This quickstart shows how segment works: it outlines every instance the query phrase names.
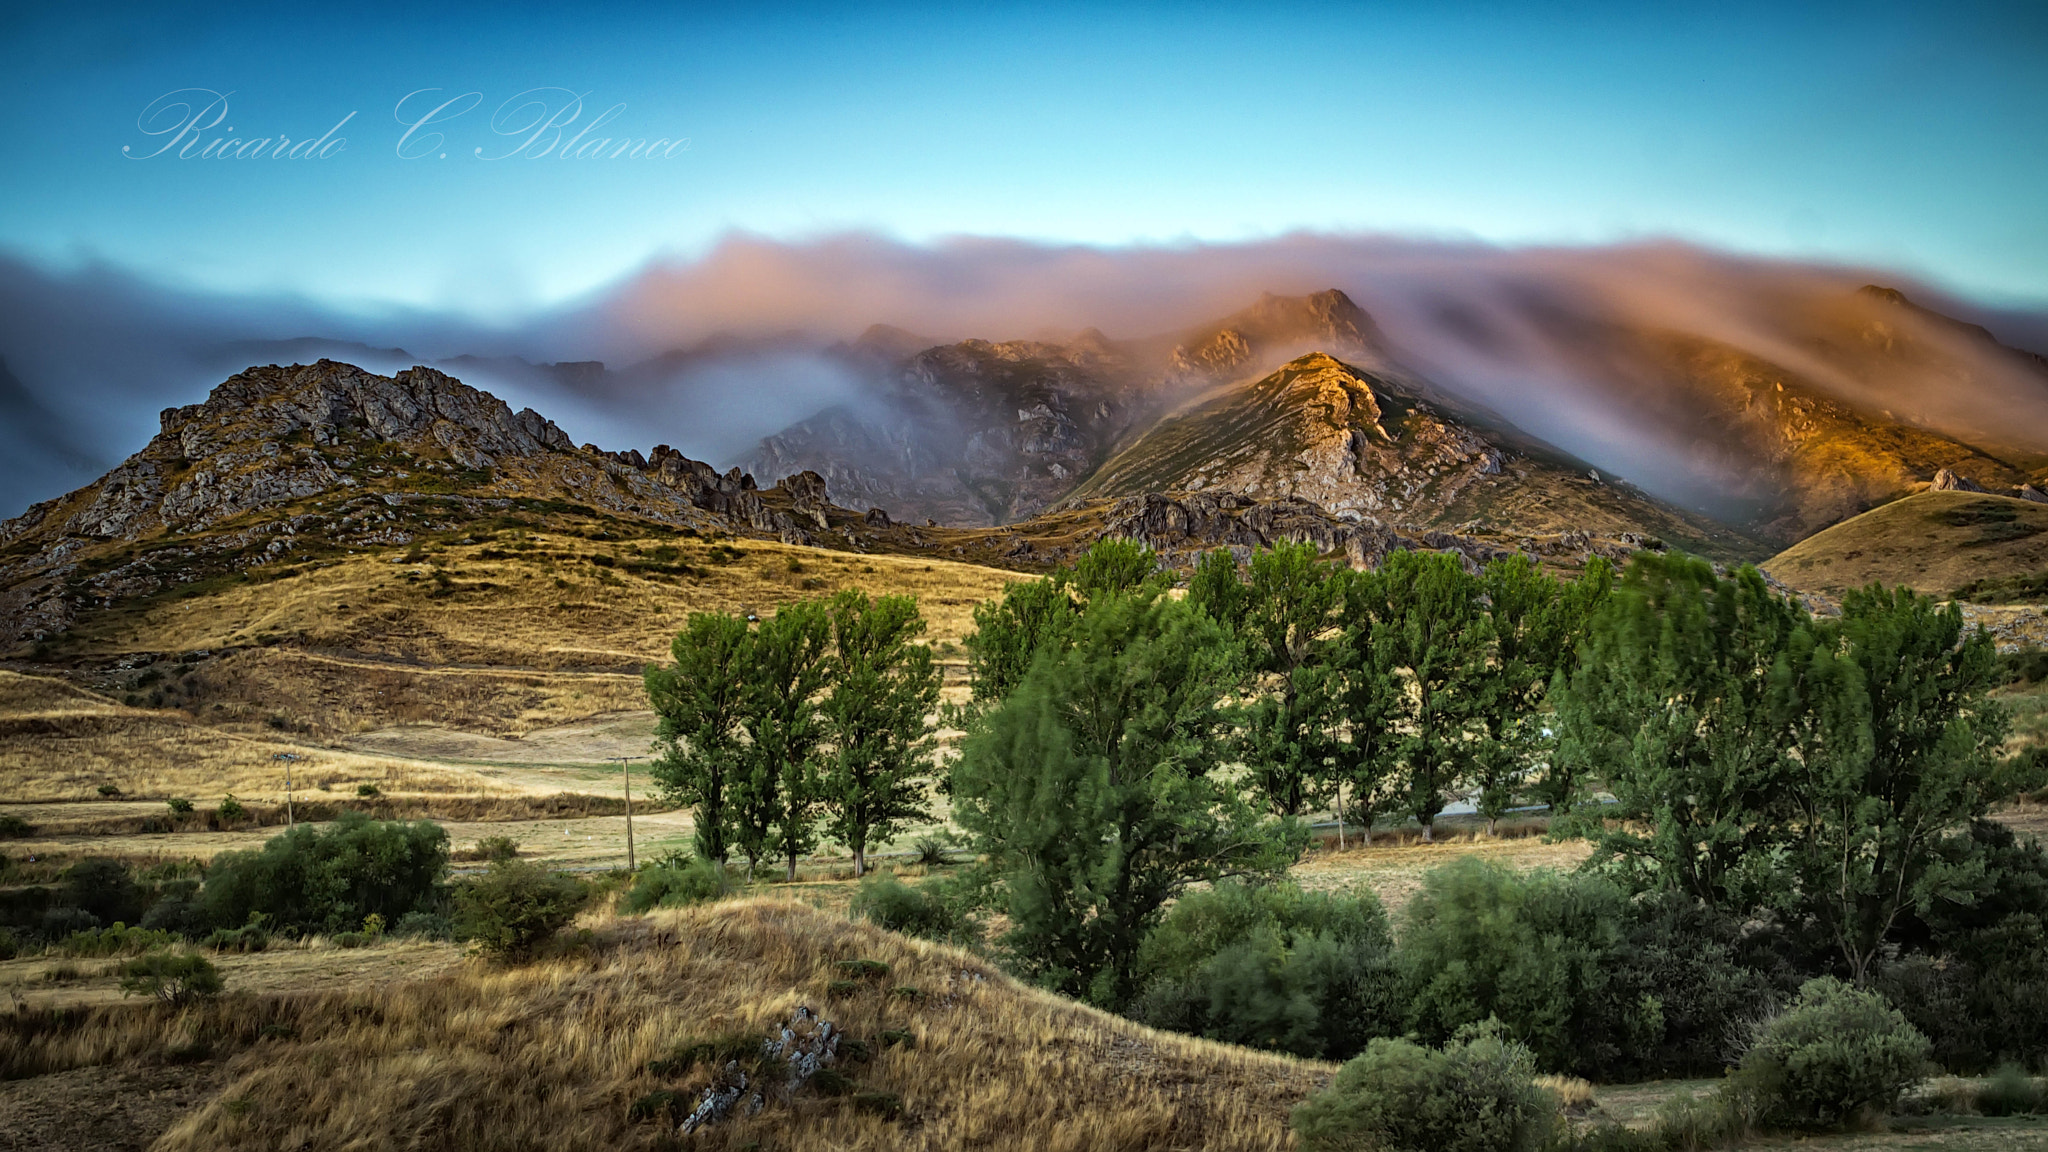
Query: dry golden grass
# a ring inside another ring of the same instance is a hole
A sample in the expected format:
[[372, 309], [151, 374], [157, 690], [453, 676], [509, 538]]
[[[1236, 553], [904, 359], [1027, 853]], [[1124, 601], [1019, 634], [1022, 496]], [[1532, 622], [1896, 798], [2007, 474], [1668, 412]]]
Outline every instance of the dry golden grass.
[[[1763, 569], [1792, 587], [1808, 592], [1833, 593], [1878, 582], [1942, 596], [1972, 581], [2038, 573], [2048, 566], [2048, 506], [2003, 496], [1951, 491], [1928, 491], [1895, 500], [1822, 530], [1764, 562]], [[2010, 515], [2006, 521], [1985, 518]]]
[[110, 783], [130, 798], [215, 800], [229, 792], [246, 799], [283, 801], [284, 767], [272, 757], [281, 752], [307, 757], [292, 770], [301, 793], [320, 783], [352, 792], [356, 782], [374, 782], [388, 794], [510, 795], [523, 791], [464, 768], [303, 745], [205, 726], [178, 712], [127, 707], [52, 679], [0, 672], [0, 803], [95, 799], [99, 787]]
[[[1282, 1149], [1289, 1108], [1325, 1081], [1333, 1067], [1162, 1034], [1019, 985], [967, 953], [897, 936], [788, 902], [752, 899], [610, 924], [588, 949], [530, 967], [503, 969], [472, 962], [430, 980], [267, 996], [242, 992], [184, 1011], [132, 1004], [85, 1008], [60, 1027], [49, 1013], [19, 1012], [0, 1025], [0, 1077], [158, 1060], [180, 1052], [228, 1058], [227, 1086], [162, 1136], [157, 1149], [394, 1148], [503, 1149], [662, 1146], [671, 1140], [667, 1123], [629, 1123], [631, 1102], [662, 1087], [693, 1099], [708, 1073], [656, 1077], [645, 1066], [683, 1042], [736, 1032], [766, 1036], [803, 1003], [874, 1047], [873, 1062], [842, 1067], [866, 1087], [901, 1097], [903, 1116], [891, 1120], [812, 1093], [771, 1101], [760, 1115], [700, 1132], [690, 1146], [866, 1149]], [[826, 990], [844, 959], [874, 959], [890, 965], [888, 977], [836, 998]], [[885, 1048], [880, 1033], [907, 1030], [915, 1044]]]
[[1305, 889], [1320, 891], [1353, 891], [1363, 888], [1372, 890], [1391, 914], [1399, 911], [1420, 888], [1426, 872], [1461, 856], [1474, 855], [1520, 870], [1574, 868], [1590, 854], [1590, 847], [1583, 839], [1551, 843], [1533, 836], [1497, 839], [1469, 834], [1443, 838], [1432, 844], [1377, 835], [1372, 848], [1359, 847], [1355, 841], [1344, 851], [1317, 850], [1295, 866], [1289, 875]]
[[[288, 637], [315, 649], [428, 665], [481, 665], [518, 669], [597, 669], [630, 671], [666, 655], [670, 639], [694, 611], [771, 613], [779, 603], [831, 595], [844, 588], [918, 596], [934, 643], [956, 642], [971, 629], [971, 609], [1022, 574], [936, 558], [843, 552], [753, 540], [730, 543], [738, 558], [714, 563], [707, 542], [652, 537], [601, 542], [537, 531], [516, 541], [533, 551], [509, 551], [506, 541], [450, 546], [429, 553], [418, 563], [401, 563], [405, 550], [345, 558], [277, 580], [229, 584], [204, 596], [146, 603], [136, 611], [104, 614], [82, 623], [66, 649], [86, 658], [132, 651], [171, 652], [210, 650]], [[699, 576], [629, 571], [633, 553], [673, 546]], [[610, 568], [590, 564], [590, 557], [610, 557]]]

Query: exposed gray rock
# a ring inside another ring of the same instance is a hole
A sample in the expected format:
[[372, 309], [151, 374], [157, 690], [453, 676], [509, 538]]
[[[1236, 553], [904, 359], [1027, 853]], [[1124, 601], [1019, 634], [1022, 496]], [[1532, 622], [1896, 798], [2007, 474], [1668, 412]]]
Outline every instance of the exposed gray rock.
[[1956, 491], [1984, 493], [1987, 489], [1947, 468], [1938, 469], [1930, 483], [1930, 491]]

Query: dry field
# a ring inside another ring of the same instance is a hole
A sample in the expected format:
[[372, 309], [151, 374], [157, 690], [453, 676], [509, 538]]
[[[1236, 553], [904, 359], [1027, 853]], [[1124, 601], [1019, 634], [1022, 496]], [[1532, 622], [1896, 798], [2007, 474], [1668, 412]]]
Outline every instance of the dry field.
[[1544, 868], [1570, 870], [1590, 854], [1590, 848], [1582, 839], [1550, 843], [1537, 836], [1492, 839], [1476, 833], [1443, 837], [1431, 845], [1415, 839], [1378, 834], [1372, 847], [1359, 847], [1354, 840], [1346, 850], [1318, 849], [1304, 858], [1290, 874], [1305, 889], [1317, 891], [1373, 891], [1391, 915], [1397, 913], [1420, 888], [1425, 873], [1459, 856], [1474, 855], [1523, 871]]
[[[174, 1125], [153, 1147], [174, 1150], [311, 1147], [495, 1149], [664, 1146], [669, 1125], [628, 1121], [631, 1103], [661, 1088], [693, 1101], [707, 1070], [656, 1076], [646, 1065], [686, 1042], [734, 1033], [768, 1036], [804, 1004], [872, 1046], [873, 1061], [844, 1068], [865, 1089], [898, 1096], [903, 1111], [893, 1119], [811, 1091], [771, 1100], [759, 1115], [701, 1132], [690, 1146], [867, 1149], [1285, 1148], [1287, 1110], [1324, 1081], [1331, 1067], [1163, 1034], [1019, 985], [969, 953], [895, 936], [787, 901], [749, 900], [604, 924], [588, 947], [537, 965], [508, 970], [473, 961], [412, 982], [259, 995], [233, 991], [212, 1005], [177, 1011], [133, 1003], [87, 1009], [65, 1030], [44, 1029], [42, 1013], [17, 1013], [0, 1024], [0, 1077], [155, 1064], [177, 1052], [202, 1053], [222, 1067], [219, 1090]], [[888, 975], [835, 995], [839, 960], [887, 963]], [[884, 1045], [890, 1029], [909, 1034], [910, 1043]]]

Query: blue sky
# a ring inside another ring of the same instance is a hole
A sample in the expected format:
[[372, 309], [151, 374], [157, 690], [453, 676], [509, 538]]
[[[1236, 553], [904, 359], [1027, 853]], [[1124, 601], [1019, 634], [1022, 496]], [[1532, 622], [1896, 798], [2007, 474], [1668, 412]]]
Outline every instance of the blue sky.
[[[1668, 235], [1740, 251], [1882, 264], [1995, 304], [2048, 304], [2048, 8], [2039, 5], [1943, 6], [1315, 6], [1269, 4], [1094, 7], [537, 7], [420, 13], [414, 6], [283, 15], [267, 7], [155, 5], [103, 16], [72, 5], [0, 16], [0, 72], [11, 95], [0, 136], [0, 248], [59, 266], [100, 259], [185, 287], [293, 294], [342, 308], [419, 305], [501, 318], [585, 294], [658, 256], [690, 258], [735, 229], [789, 239], [862, 228], [913, 241], [961, 233], [1107, 245], [1258, 238], [1303, 229], [1576, 244]], [[478, 159], [511, 150], [521, 137], [492, 133], [490, 116], [515, 93], [548, 88], [587, 95], [574, 129], [619, 103], [605, 136], [689, 138], [688, 149], [657, 160]], [[203, 138], [317, 137], [346, 116], [345, 145], [322, 161], [132, 158], [159, 144], [136, 124], [151, 100], [178, 88], [230, 93], [225, 122]], [[441, 126], [447, 148], [401, 158], [399, 98], [425, 88], [405, 109], [475, 91], [476, 109]]]

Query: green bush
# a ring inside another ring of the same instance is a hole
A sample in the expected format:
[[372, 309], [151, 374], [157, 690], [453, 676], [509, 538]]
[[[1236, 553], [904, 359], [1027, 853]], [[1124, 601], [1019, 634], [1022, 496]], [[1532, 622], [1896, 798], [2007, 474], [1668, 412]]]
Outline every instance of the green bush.
[[381, 790], [375, 783], [365, 782], [357, 784], [356, 795], [363, 798], [372, 798], [381, 796]]
[[531, 954], [571, 921], [589, 899], [588, 888], [574, 876], [550, 871], [534, 864], [517, 860], [494, 863], [482, 877], [456, 888], [456, 924], [459, 937], [477, 942], [487, 953], [519, 959]]
[[411, 937], [435, 940], [448, 940], [453, 938], [454, 928], [452, 921], [447, 917], [434, 912], [415, 910], [400, 917], [391, 930], [394, 936]]
[[519, 857], [519, 845], [512, 837], [504, 835], [484, 837], [476, 846], [476, 853], [479, 858], [493, 863], [512, 860]]
[[1473, 1029], [1437, 1051], [1403, 1039], [1377, 1039], [1339, 1071], [1329, 1087], [1295, 1109], [1291, 1120], [1304, 1152], [1530, 1152], [1544, 1145], [1558, 1127], [1557, 1099], [1533, 1083], [1535, 1065], [1530, 1049], [1504, 1038], [1496, 1026]]
[[266, 950], [270, 941], [269, 933], [258, 923], [251, 923], [237, 929], [216, 929], [205, 938], [203, 946], [218, 952], [259, 953]]
[[1769, 980], [1743, 962], [1741, 925], [1681, 895], [1652, 893], [1633, 900], [1600, 875], [1523, 873], [1467, 856], [1430, 872], [1408, 908], [1399, 956], [1408, 1027], [1436, 1042], [1491, 1016], [1534, 1051], [1541, 1068], [1607, 1081], [1720, 1070], [1746, 1019], [1775, 998]]
[[866, 919], [887, 930], [925, 939], [958, 944], [970, 944], [979, 941], [979, 933], [950, 889], [932, 880], [914, 888], [887, 872], [877, 872], [864, 879], [849, 908], [853, 917]]
[[1976, 1090], [1974, 1107], [1986, 1116], [2007, 1116], [2037, 1113], [2048, 1109], [2048, 1092], [2020, 1065], [2008, 1063], [2000, 1067]]
[[34, 833], [34, 826], [20, 816], [9, 813], [0, 815], [0, 839], [28, 837]]
[[1764, 1025], [1741, 1064], [1740, 1076], [1755, 1096], [1760, 1117], [1768, 1123], [1820, 1127], [1844, 1124], [1866, 1113], [1890, 1108], [1903, 1090], [1926, 1072], [1929, 1041], [1880, 993], [1855, 988], [1830, 976], [1806, 982], [1792, 1005]]
[[224, 796], [215, 813], [222, 822], [235, 823], [247, 819], [249, 815], [247, 808], [230, 793]]
[[720, 899], [732, 893], [736, 889], [724, 866], [698, 857], [684, 866], [656, 865], [641, 869], [621, 905], [623, 911], [634, 914], [643, 913], [657, 907], [678, 907]]
[[1981, 1073], [2010, 1062], [2032, 1065], [2048, 1064], [2048, 849], [1992, 821], [1977, 821], [1966, 838], [1954, 837], [1949, 846], [1959, 873], [1981, 863], [1985, 874], [1984, 887], [1972, 904], [1938, 899], [1924, 912], [1910, 918], [1900, 934], [1909, 954], [1883, 968], [1875, 983], [1932, 1042], [1932, 1058], [1949, 1072]]
[[168, 811], [174, 816], [191, 814], [194, 810], [193, 802], [188, 799], [174, 796], [166, 801]]
[[1370, 1039], [1399, 1032], [1392, 943], [1384, 913], [1375, 897], [1307, 893], [1292, 884], [1258, 885], [1227, 882], [1182, 898], [1140, 948], [1138, 966], [1144, 988], [1129, 1015], [1151, 1025], [1244, 1045], [1340, 1059], [1359, 1053]]
[[180, 942], [180, 938], [173, 933], [136, 927], [132, 929], [119, 921], [104, 929], [77, 932], [65, 939], [58, 947], [62, 955], [77, 957], [106, 957], [141, 953], [170, 947]]
[[224, 984], [215, 967], [204, 956], [153, 952], [136, 958], [122, 965], [120, 987], [125, 995], [146, 995], [169, 1005], [182, 1005], [196, 999], [213, 997], [222, 991]]
[[0, 962], [13, 959], [20, 954], [21, 948], [20, 943], [9, 929], [0, 928]]
[[271, 925], [309, 932], [333, 932], [356, 928], [373, 912], [392, 923], [413, 910], [433, 907], [449, 860], [446, 831], [432, 821], [380, 821], [358, 812], [345, 812], [324, 831], [304, 824], [266, 842], [261, 850], [225, 854], [215, 860], [201, 894], [208, 923], [225, 927], [246, 925], [252, 913], [264, 913]]
[[60, 891], [62, 903], [88, 912], [100, 925], [116, 922], [137, 923], [147, 911], [147, 894], [137, 885], [128, 866], [120, 861], [104, 858], [89, 858], [77, 862], [65, 870]]

